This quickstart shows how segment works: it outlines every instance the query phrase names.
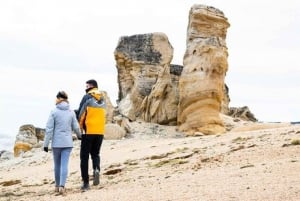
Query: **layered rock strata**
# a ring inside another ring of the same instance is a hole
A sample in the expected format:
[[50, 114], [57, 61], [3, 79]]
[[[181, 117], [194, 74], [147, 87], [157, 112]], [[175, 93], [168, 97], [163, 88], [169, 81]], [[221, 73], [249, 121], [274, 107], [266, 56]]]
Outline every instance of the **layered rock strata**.
[[222, 11], [215, 8], [203, 5], [193, 5], [189, 14], [189, 20], [187, 32], [186, 50], [183, 62], [184, 67], [179, 80], [179, 95], [178, 120], [179, 130], [184, 132], [188, 135], [197, 135], [197, 133], [212, 134], [222, 133], [226, 131], [219, 115], [222, 105], [222, 101], [225, 100], [224, 95], [225, 88], [224, 81], [225, 76], [228, 66], [227, 60], [228, 54], [225, 40], [227, 29], [230, 26]]

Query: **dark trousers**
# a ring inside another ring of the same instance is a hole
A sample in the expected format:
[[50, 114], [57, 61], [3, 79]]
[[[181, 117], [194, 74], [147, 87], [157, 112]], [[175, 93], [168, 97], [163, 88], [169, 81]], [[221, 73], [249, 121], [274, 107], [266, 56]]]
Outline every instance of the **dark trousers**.
[[87, 134], [83, 135], [82, 136], [81, 142], [80, 157], [80, 163], [81, 173], [82, 179], [84, 183], [88, 183], [89, 181], [89, 173], [88, 175], [89, 167], [89, 154], [91, 155], [93, 167], [94, 170], [98, 169], [100, 172], [100, 151], [103, 139], [103, 135]]

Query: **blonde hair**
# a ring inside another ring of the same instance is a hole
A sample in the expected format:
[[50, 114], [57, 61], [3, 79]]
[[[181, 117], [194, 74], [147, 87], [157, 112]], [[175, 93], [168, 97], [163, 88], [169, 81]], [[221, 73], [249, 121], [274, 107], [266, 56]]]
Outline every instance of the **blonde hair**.
[[70, 102], [66, 99], [61, 98], [57, 98], [56, 100], [56, 104], [58, 104], [64, 101], [65, 102], [69, 103]]

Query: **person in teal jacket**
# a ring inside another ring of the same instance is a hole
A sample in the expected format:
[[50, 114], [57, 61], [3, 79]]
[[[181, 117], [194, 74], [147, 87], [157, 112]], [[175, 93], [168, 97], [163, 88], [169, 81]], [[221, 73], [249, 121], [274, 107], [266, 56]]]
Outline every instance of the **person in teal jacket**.
[[77, 120], [76, 116], [73, 110], [70, 110], [67, 93], [63, 91], [59, 91], [56, 97], [56, 107], [51, 111], [46, 124], [46, 130], [43, 147], [45, 152], [48, 152], [48, 147], [51, 140], [51, 145], [53, 154], [54, 164], [55, 191], [56, 192], [65, 196], [66, 192], [65, 186], [66, 182], [68, 173], [68, 166], [70, 154], [72, 150], [73, 144], [73, 139], [72, 135], [73, 131], [77, 134], [77, 138], [81, 139], [81, 134], [79, 124]]

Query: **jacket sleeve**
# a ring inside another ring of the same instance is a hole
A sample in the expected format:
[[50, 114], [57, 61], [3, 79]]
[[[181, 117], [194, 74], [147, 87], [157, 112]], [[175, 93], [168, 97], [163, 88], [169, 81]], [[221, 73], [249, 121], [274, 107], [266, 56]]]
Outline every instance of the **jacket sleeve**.
[[85, 94], [82, 98], [80, 104], [79, 103], [79, 108], [76, 110], [74, 110], [76, 115], [77, 120], [79, 121], [80, 117], [80, 112], [84, 106], [85, 102], [90, 98], [90, 95], [89, 94]]
[[88, 100], [86, 100], [86, 101], [81, 108], [81, 110], [79, 112], [79, 123], [80, 129], [86, 130], [84, 129], [86, 129], [85, 127], [85, 123], [87, 111]]
[[44, 141], [44, 145], [42, 146], [47, 147], [49, 146], [50, 139], [51, 141], [53, 136], [54, 130], [54, 115], [53, 111], [52, 111], [49, 116], [46, 124], [45, 134]]
[[80, 103], [80, 105], [78, 111], [78, 118], [80, 129], [86, 130], [84, 129], [86, 129], [85, 125], [85, 121], [87, 110], [88, 103], [91, 98], [92, 98], [91, 95], [87, 94], [82, 98], [82, 99]]
[[78, 121], [77, 120], [75, 113], [72, 114], [74, 114], [72, 120], [72, 129], [75, 133], [78, 139], [82, 138], [81, 137], [81, 134]]

